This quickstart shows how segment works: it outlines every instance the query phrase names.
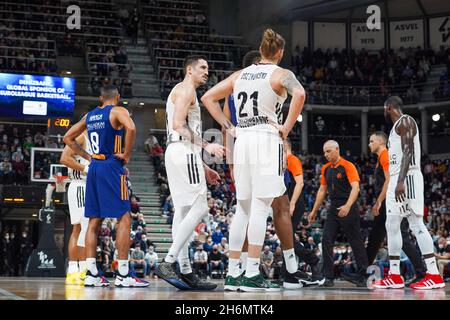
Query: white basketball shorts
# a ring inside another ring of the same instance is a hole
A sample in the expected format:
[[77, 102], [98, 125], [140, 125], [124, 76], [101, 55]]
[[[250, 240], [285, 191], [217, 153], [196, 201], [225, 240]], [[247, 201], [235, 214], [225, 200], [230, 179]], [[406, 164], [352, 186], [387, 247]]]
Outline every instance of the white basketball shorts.
[[243, 130], [239, 130], [236, 138], [234, 149], [234, 174], [236, 189], [236, 199], [241, 200], [256, 198], [274, 198], [283, 195], [286, 189], [284, 181], [285, 158], [282, 140], [276, 131]]
[[200, 194], [206, 194], [207, 191], [206, 178], [200, 151], [196, 148], [194, 149], [190, 144], [182, 142], [176, 142], [168, 145], [165, 155], [165, 162], [170, 192], [175, 207], [191, 206]]
[[79, 236], [77, 245], [83, 247], [85, 246], [85, 236], [89, 222], [89, 219], [84, 216], [85, 206], [85, 199], [86, 181], [82, 180], [72, 180], [69, 185], [68, 190], [68, 200], [69, 208], [71, 223], [73, 225], [77, 224], [81, 224], [81, 231]]
[[423, 216], [424, 212], [424, 185], [422, 172], [418, 170], [409, 171], [405, 180], [405, 202], [397, 202], [395, 198], [395, 191], [399, 175], [391, 176], [388, 187], [386, 197], [386, 213], [393, 215], [407, 216], [411, 214]]

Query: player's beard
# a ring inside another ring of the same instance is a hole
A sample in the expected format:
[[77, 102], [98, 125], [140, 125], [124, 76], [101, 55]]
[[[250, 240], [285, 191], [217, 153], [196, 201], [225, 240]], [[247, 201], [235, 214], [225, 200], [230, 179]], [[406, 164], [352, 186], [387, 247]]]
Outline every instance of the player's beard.
[[390, 113], [384, 112], [384, 116], [386, 121], [388, 124], [392, 124], [393, 123], [391, 118], [389, 114]]

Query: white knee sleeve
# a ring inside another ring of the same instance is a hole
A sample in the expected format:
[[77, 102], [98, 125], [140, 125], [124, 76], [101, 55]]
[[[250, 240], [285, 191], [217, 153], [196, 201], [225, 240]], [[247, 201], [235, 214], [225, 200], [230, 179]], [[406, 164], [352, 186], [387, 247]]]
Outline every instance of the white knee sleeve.
[[264, 242], [268, 216], [271, 209], [271, 204], [274, 198], [253, 198], [251, 205], [251, 212], [249, 220], [248, 233], [248, 241], [249, 245], [262, 245]]
[[236, 211], [231, 223], [229, 233], [229, 251], [241, 251], [245, 240], [251, 207], [251, 199], [247, 199], [245, 200], [237, 200]]
[[[172, 228], [172, 234], [174, 235], [173, 242], [168, 254], [173, 257], [178, 257], [181, 250], [190, 238], [195, 228], [202, 219], [208, 212], [208, 207], [207, 203], [206, 194], [202, 195], [199, 195], [192, 205], [184, 218], [181, 222], [177, 221], [175, 231]], [[178, 216], [177, 219], [181, 219]], [[175, 215], [174, 218], [175, 221]]]
[[89, 219], [88, 218], [82, 217], [81, 220], [81, 224], [80, 222], [81, 228], [80, 233], [78, 237], [77, 244], [77, 246], [81, 247], [85, 247], [85, 242], [86, 234], [88, 227], [89, 223]]
[[[178, 230], [180, 225], [188, 213], [190, 209], [189, 205], [184, 207], [175, 207], [175, 211], [174, 216], [172, 227], [172, 239], [175, 239]], [[189, 258], [188, 244], [190, 239], [187, 239], [189, 240], [185, 243], [178, 256], [178, 261], [181, 267], [184, 264], [188, 263], [189, 265], [189, 266], [185, 268], [190, 268]]]
[[402, 217], [394, 215], [387, 215], [386, 224], [387, 237], [388, 247], [388, 252], [390, 256], [400, 256], [401, 250], [403, 244], [402, 241], [402, 237], [401, 233], [400, 226], [402, 219]]
[[416, 238], [421, 251], [423, 256], [424, 255], [430, 254], [434, 253], [434, 248], [433, 241], [423, 221], [423, 216], [417, 216], [412, 214], [407, 217], [409, 224], [411, 230]]

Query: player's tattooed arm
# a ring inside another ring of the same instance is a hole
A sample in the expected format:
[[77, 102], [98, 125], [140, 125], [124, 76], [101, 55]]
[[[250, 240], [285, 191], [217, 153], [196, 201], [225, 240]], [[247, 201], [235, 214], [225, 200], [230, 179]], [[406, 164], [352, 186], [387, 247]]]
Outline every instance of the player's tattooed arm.
[[414, 150], [414, 137], [417, 132], [417, 129], [415, 124], [411, 117], [407, 116], [401, 119], [401, 120], [395, 129], [401, 138], [401, 143], [403, 155], [397, 185], [395, 189], [395, 198], [397, 202], [403, 202], [405, 199], [405, 184], [404, 182], [410, 165]]
[[183, 137], [188, 141], [195, 145], [205, 148], [208, 144], [207, 140], [204, 139], [190, 128], [186, 122], [185, 123], [180, 126], [182, 127], [177, 127], [176, 131]]
[[417, 129], [415, 124], [412, 118], [408, 116], [403, 117], [396, 129], [401, 137], [401, 142], [403, 154], [398, 181], [404, 181], [406, 177], [410, 165], [414, 150], [414, 137], [417, 133]]
[[[60, 158], [60, 163], [74, 170], [77, 170], [83, 172], [87, 171], [87, 170], [84, 165], [80, 164], [79, 162], [75, 160], [74, 155], [75, 157], [75, 152], [70, 147], [66, 145], [64, 148]], [[84, 148], [85, 143], [84, 140], [84, 135], [80, 135], [76, 140], [78, 144]]]
[[295, 89], [298, 89], [303, 90], [303, 87], [295, 76], [293, 72], [289, 70], [286, 70], [281, 77], [281, 83], [290, 95], [293, 95]]
[[281, 135], [283, 139], [286, 138], [294, 126], [296, 122], [298, 117], [301, 113], [306, 99], [306, 95], [305, 91], [303, 87], [297, 79], [292, 71], [288, 70], [284, 70], [280, 77], [280, 83], [292, 97], [292, 99], [290, 103], [288, 115], [283, 125], [279, 130]]
[[91, 160], [91, 156], [89, 154], [77, 141], [77, 137], [81, 135], [86, 128], [86, 116], [79, 121], [79, 122], [72, 126], [69, 130], [65, 135], [63, 139], [64, 143], [69, 147], [77, 154], [89, 161]]

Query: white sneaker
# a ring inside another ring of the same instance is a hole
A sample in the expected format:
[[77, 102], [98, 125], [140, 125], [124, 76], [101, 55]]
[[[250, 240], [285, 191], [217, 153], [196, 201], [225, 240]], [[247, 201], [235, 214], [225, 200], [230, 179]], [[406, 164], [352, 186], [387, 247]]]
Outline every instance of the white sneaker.
[[110, 285], [109, 281], [103, 276], [97, 275], [98, 276], [93, 276], [90, 271], [87, 271], [86, 276], [84, 280], [84, 286], [89, 287], [106, 287]]
[[117, 274], [116, 272], [115, 287], [148, 287], [150, 283], [142, 279], [140, 279], [136, 277], [129, 274], [125, 277], [121, 276], [118, 272]]

